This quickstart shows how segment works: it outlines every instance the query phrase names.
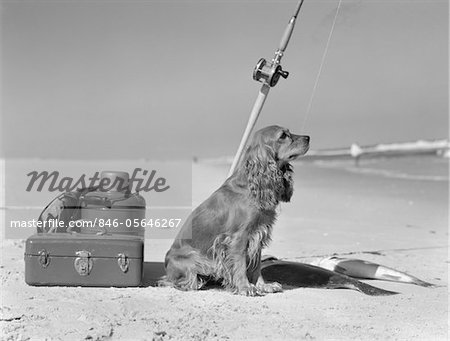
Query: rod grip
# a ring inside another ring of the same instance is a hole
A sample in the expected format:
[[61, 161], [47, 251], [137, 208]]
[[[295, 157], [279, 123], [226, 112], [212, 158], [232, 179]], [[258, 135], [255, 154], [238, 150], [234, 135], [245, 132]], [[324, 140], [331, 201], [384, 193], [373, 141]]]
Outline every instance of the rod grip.
[[295, 26], [296, 18], [294, 17], [292, 17], [287, 26], [284, 32], [279, 45], [279, 50], [282, 52], [284, 52], [287, 47], [288, 44], [291, 36], [293, 32]]
[[239, 163], [250, 135], [256, 123], [264, 104], [269, 92], [270, 87], [267, 83], [263, 83], [253, 107], [245, 130], [243, 135], [238, 149], [235, 156], [231, 167], [227, 176], [230, 177], [234, 172]]

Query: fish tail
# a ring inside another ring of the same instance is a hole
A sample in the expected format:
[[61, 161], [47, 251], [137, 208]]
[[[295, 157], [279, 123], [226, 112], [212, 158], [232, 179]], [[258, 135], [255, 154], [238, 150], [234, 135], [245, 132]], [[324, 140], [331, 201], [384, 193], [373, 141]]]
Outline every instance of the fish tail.
[[399, 293], [397, 292], [390, 291], [375, 287], [365, 283], [356, 280], [354, 284], [357, 290], [367, 295], [376, 296], [384, 296], [395, 295]]
[[427, 282], [423, 281], [419, 279], [415, 278], [411, 283], [415, 284], [419, 286], [425, 287], [429, 287], [434, 288], [432, 287], [437, 287], [437, 285]]

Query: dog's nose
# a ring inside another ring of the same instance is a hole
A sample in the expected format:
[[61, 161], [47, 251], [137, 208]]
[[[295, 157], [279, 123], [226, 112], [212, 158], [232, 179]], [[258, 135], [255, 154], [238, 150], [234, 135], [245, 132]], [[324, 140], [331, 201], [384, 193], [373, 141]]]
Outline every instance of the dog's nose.
[[303, 136], [304, 139], [306, 143], [309, 143], [310, 139], [310, 136]]

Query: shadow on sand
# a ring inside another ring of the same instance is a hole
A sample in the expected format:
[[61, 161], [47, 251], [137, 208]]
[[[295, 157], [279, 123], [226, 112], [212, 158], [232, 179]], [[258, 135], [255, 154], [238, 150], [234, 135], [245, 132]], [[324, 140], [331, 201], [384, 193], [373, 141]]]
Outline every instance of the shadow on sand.
[[[368, 295], [380, 296], [397, 294], [396, 293], [371, 286], [350, 277], [317, 267], [310, 265], [301, 263], [273, 260], [263, 262], [262, 270], [262, 274], [265, 280], [278, 282], [282, 284], [284, 290], [288, 290], [298, 288], [312, 288], [335, 289], [341, 288], [356, 290]], [[143, 268], [144, 274], [143, 280], [141, 284], [142, 287], [157, 287], [159, 279], [165, 275], [164, 263], [160, 262], [144, 262]], [[210, 281], [206, 286], [202, 288], [204, 290], [220, 288], [220, 284]]]
[[144, 262], [143, 267], [144, 274], [141, 286], [145, 287], [149, 287], [150, 286], [154, 287], [158, 286], [157, 283], [160, 278], [165, 275], [164, 263], [162, 262]]

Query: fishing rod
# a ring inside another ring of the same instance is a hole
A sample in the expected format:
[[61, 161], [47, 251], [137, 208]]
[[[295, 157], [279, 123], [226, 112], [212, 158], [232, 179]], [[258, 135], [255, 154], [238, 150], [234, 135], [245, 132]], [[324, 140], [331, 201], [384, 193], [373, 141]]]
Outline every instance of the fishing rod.
[[296, 20], [302, 6], [304, 0], [300, 0], [295, 10], [294, 14], [290, 20], [282, 36], [281, 40], [273, 58], [270, 62], [263, 58], [259, 60], [253, 72], [253, 79], [259, 82], [263, 83], [253, 107], [245, 130], [228, 175], [231, 176], [234, 172], [239, 162], [250, 135], [255, 125], [269, 92], [270, 88], [276, 86], [281, 76], [285, 79], [289, 76], [289, 72], [282, 69], [280, 63], [288, 44], [294, 29]]

